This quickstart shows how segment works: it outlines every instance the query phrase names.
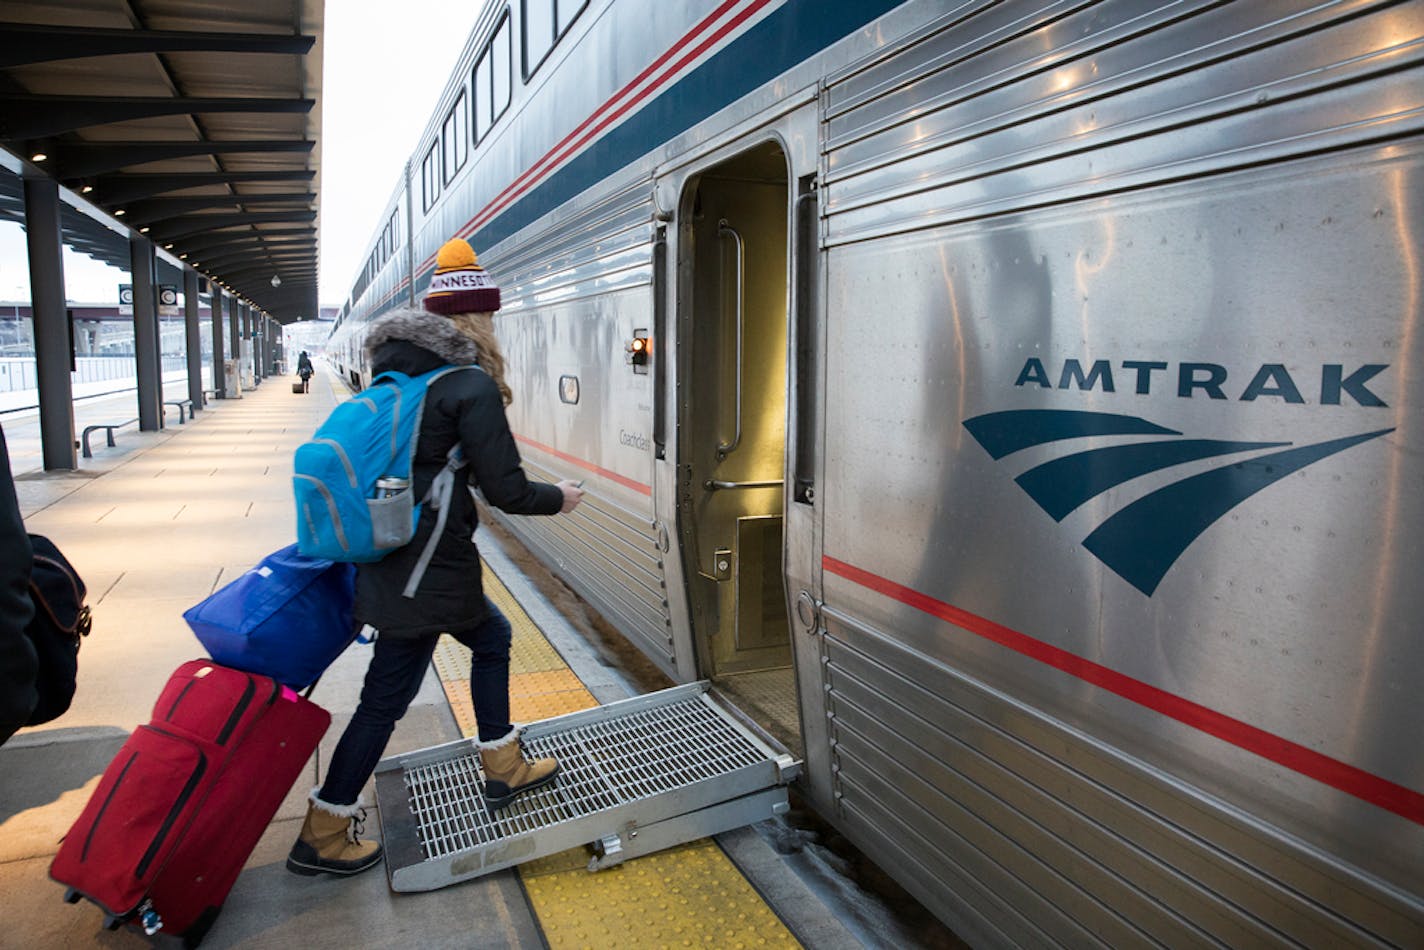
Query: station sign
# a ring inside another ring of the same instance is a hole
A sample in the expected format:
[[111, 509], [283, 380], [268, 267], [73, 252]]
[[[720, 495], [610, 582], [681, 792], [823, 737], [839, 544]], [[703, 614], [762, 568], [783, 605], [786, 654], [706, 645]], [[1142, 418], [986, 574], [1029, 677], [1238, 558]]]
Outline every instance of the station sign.
[[177, 285], [157, 285], [158, 313], [159, 317], [175, 317], [181, 314], [179, 306], [179, 294]]
[[[179, 302], [179, 290], [177, 285], [157, 285], [155, 289], [157, 294], [157, 312], [160, 317], [176, 317], [182, 314]], [[119, 284], [119, 302], [118, 311], [119, 315], [128, 316], [133, 315], [134, 294], [132, 284]]]

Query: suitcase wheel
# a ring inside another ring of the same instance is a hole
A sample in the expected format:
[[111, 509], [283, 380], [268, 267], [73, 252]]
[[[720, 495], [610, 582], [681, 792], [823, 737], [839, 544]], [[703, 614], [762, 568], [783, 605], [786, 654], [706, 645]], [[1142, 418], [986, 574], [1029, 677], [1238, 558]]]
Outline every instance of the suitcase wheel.
[[123, 921], [114, 915], [106, 914], [103, 919], [103, 929], [110, 931], [117, 931], [121, 926]]
[[222, 909], [221, 905], [207, 907], [190, 927], [182, 934], [182, 945], [187, 950], [198, 947], [216, 920]]
[[79, 902], [82, 896], [78, 891], [73, 888], [67, 888], [64, 895], [64, 901], [69, 904], [74, 904]]

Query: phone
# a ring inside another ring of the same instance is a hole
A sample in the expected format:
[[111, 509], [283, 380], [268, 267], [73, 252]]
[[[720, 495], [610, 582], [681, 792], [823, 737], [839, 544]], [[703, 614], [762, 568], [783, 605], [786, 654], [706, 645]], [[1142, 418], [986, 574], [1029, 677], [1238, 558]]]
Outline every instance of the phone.
[[578, 489], [582, 489], [585, 481], [581, 479], [573, 483], [573, 487]]

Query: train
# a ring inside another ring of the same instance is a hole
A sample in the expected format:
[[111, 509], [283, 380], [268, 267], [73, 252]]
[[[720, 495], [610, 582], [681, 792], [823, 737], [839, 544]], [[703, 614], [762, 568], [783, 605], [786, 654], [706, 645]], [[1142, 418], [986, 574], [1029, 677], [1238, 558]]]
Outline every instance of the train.
[[675, 681], [709, 680], [805, 760], [799, 789], [815, 809], [973, 946], [1424, 946], [1424, 583], [1424, 3], [1375, 0], [1056, 0], [503, 0], [487, 4], [389, 201], [326, 352], [354, 388], [371, 382], [360, 350], [366, 326], [393, 307], [418, 305], [443, 241], [465, 236], [504, 293], [495, 326], [509, 366], [511, 428], [533, 477], [585, 479], [586, 501], [570, 518], [502, 520], [518, 539]]

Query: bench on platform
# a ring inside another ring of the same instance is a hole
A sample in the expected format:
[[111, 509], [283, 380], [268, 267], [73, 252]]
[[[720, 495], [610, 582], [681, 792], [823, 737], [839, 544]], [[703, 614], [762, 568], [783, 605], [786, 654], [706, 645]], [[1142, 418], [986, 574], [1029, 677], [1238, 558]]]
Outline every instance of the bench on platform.
[[95, 431], [102, 429], [106, 430], [107, 442], [108, 447], [115, 447], [114, 431], [125, 426], [138, 422], [138, 418], [133, 418], [121, 422], [91, 425], [84, 428], [82, 434], [82, 456], [87, 459], [92, 458], [92, 453], [89, 443], [89, 436]]
[[[185, 424], [184, 412], [186, 407], [189, 419], [194, 418], [194, 412], [191, 399], [165, 400], [163, 402], [164, 407], [175, 406], [179, 409], [179, 420], [180, 424]], [[166, 408], [165, 409], [165, 418], [166, 416]]]

